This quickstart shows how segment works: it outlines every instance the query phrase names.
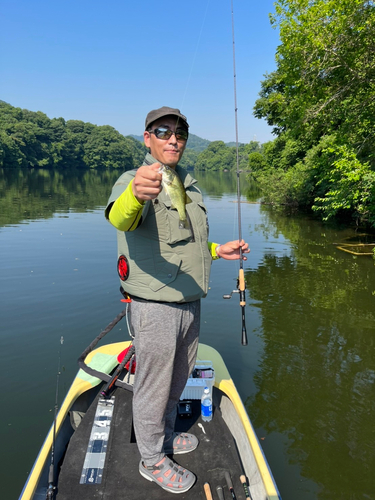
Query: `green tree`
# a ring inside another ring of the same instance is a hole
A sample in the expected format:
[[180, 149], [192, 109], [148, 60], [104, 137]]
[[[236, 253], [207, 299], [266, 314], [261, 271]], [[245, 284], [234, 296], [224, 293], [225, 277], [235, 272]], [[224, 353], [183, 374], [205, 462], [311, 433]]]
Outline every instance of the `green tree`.
[[125, 170], [137, 165], [143, 160], [145, 148], [142, 144], [123, 136], [112, 127], [108, 126], [99, 127], [90, 123], [77, 120], [66, 121], [62, 118], [48, 118], [42, 111], [34, 112], [14, 107], [0, 100], [0, 167], [11, 168], [22, 167], [31, 168], [77, 168], [81, 169], [92, 168], [120, 168]]
[[195, 164], [195, 168], [199, 170], [218, 170], [231, 169], [235, 168], [236, 163], [235, 152], [235, 148], [230, 148], [225, 145], [223, 141], [215, 141], [210, 143], [210, 144], [204, 151], [200, 153]]
[[84, 155], [83, 159], [87, 167], [94, 168], [120, 168], [124, 170], [130, 169], [134, 167], [133, 161], [128, 144], [128, 140], [112, 127], [108, 126], [101, 126], [94, 129], [88, 138], [84, 148]]
[[194, 150], [195, 149], [186, 148], [182, 157], [179, 164], [184, 168], [188, 170], [193, 170], [195, 167], [197, 159], [199, 155], [198, 151]]
[[[375, 6], [373, 1], [363, 0], [280, 0], [275, 3], [275, 12], [271, 17], [272, 24], [279, 28], [281, 43], [276, 52], [277, 70], [267, 76], [261, 85], [260, 97], [256, 102], [253, 113], [259, 118], [265, 118], [277, 137], [272, 146], [264, 147], [265, 164], [278, 171], [270, 170], [261, 174], [267, 197], [274, 188], [267, 189], [266, 175], [279, 178], [280, 184], [286, 184], [286, 179], [293, 170], [295, 183], [294, 200], [290, 200], [289, 195], [283, 202], [298, 204], [308, 196], [307, 204], [321, 211], [324, 218], [339, 215], [344, 212], [363, 222], [373, 221], [372, 213], [374, 209], [372, 201], [373, 179], [371, 172], [375, 171], [374, 139], [375, 131], [375, 60], [373, 56], [375, 49]], [[344, 203], [348, 187], [351, 183], [354, 190], [365, 188], [368, 195], [361, 197], [361, 210], [354, 200], [348, 204]]]
[[321, 179], [317, 184], [324, 183], [328, 185], [324, 190], [324, 196], [316, 197], [313, 209], [323, 213], [323, 219], [326, 220], [346, 211], [350, 211], [357, 222], [368, 222], [375, 227], [375, 172], [371, 170], [368, 163], [364, 163], [359, 161], [354, 151], [346, 145], [340, 146], [335, 146], [325, 149], [323, 152], [331, 157], [330, 167], [325, 175], [321, 173]]
[[130, 136], [126, 136], [127, 144], [128, 147], [131, 153], [133, 159], [133, 163], [135, 167], [141, 165], [147, 152], [147, 148], [145, 146], [143, 142], [142, 143]]
[[258, 152], [253, 152], [249, 155], [248, 160], [249, 166], [252, 171], [263, 170], [267, 170], [268, 166], [268, 164], [265, 156], [262, 154]]

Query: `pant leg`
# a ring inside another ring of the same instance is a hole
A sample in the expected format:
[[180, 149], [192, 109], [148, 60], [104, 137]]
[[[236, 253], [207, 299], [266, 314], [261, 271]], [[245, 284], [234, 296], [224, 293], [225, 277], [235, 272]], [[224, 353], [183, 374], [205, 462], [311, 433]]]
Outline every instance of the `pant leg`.
[[[134, 342], [136, 350], [137, 365], [134, 384], [133, 405], [133, 416], [135, 432], [140, 453], [146, 465], [152, 465], [158, 462], [163, 456], [162, 450], [165, 434], [165, 422], [167, 409], [172, 414], [189, 374], [190, 366], [194, 364], [198, 339], [199, 328], [190, 328], [191, 323], [195, 317], [196, 307], [192, 309], [191, 303], [183, 304], [163, 304], [132, 301], [131, 306], [131, 315], [130, 319], [135, 338]], [[169, 403], [173, 383], [173, 403]], [[168, 421], [172, 422], [174, 416], [169, 416]], [[189, 348], [188, 342], [193, 343]], [[176, 354], [178, 350], [177, 360], [176, 364]], [[174, 382], [176, 376], [176, 385]]]
[[180, 334], [174, 362], [173, 373], [173, 379], [168, 403], [166, 412], [165, 437], [166, 442], [171, 437], [174, 430], [177, 412], [177, 405], [181, 395], [186, 385], [187, 379], [194, 369], [198, 347], [200, 326], [200, 300], [198, 300], [187, 304], [187, 309], [184, 324]]

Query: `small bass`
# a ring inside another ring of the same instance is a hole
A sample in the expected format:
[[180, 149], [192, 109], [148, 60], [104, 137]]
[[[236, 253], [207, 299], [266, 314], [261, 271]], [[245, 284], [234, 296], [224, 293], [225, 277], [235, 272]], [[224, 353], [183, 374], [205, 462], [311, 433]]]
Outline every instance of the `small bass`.
[[192, 201], [186, 193], [185, 189], [178, 175], [175, 170], [166, 165], [162, 164], [159, 171], [162, 175], [162, 185], [169, 197], [171, 201], [171, 208], [176, 209], [179, 215], [179, 225], [180, 229], [185, 228], [189, 228], [189, 224], [186, 212], [186, 205]]

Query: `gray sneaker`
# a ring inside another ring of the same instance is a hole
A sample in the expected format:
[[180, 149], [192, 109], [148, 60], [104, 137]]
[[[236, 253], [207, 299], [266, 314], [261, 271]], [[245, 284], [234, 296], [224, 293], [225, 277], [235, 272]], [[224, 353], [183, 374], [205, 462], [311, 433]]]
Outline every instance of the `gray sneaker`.
[[172, 493], [183, 493], [189, 490], [194, 484], [196, 480], [196, 476], [191, 472], [183, 468], [172, 460], [165, 456], [164, 458], [156, 464], [152, 466], [145, 466], [141, 459], [139, 466], [139, 471], [141, 475], [149, 481], [153, 481], [163, 488], [165, 490]]

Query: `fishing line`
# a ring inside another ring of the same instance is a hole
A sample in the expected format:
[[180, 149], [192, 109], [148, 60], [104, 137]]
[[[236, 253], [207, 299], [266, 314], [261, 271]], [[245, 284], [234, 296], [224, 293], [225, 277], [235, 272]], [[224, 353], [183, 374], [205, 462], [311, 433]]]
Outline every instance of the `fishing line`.
[[[235, 50], [235, 42], [234, 19], [233, 0], [231, 0], [232, 27], [232, 28], [233, 55], [233, 64], [234, 86], [235, 124], [236, 151], [236, 163], [237, 185], [237, 191], [238, 213], [238, 229], [239, 241], [243, 240], [242, 239], [241, 212], [241, 205], [240, 201], [241, 197], [240, 188], [239, 156], [238, 133], [238, 118], [237, 95], [236, 73]], [[240, 269], [243, 265], [243, 261], [242, 248], [240, 248]]]
[[201, 27], [200, 33], [198, 39], [196, 46], [195, 52], [190, 70], [190, 71], [185, 89], [185, 90], [180, 108], [181, 109], [183, 108], [187, 92], [189, 86], [192, 73], [194, 67], [197, 54], [205, 22], [207, 15], [210, 0], [208, 0], [207, 3], [205, 13]]

